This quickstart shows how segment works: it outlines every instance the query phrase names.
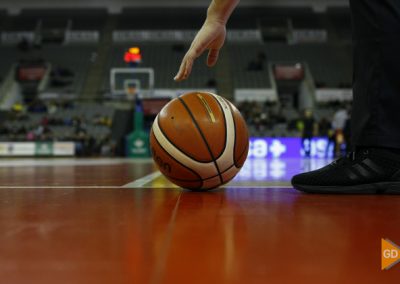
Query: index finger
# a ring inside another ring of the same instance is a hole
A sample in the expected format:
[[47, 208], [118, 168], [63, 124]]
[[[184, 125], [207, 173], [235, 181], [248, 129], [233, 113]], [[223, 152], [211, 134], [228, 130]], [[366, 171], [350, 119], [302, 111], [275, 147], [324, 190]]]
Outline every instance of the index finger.
[[184, 57], [181, 64], [178, 72], [174, 78], [175, 81], [180, 81], [184, 80], [188, 78], [191, 72], [193, 64], [194, 59], [193, 56], [190, 55], [190, 49], [187, 54]]
[[177, 74], [174, 78], [175, 81], [180, 81], [184, 80], [188, 78], [191, 72], [194, 61], [197, 58], [204, 52], [209, 44], [210, 38], [205, 37], [200, 35], [204, 35], [204, 33], [201, 29], [193, 41], [189, 49], [185, 55], [180, 66], [179, 70]]

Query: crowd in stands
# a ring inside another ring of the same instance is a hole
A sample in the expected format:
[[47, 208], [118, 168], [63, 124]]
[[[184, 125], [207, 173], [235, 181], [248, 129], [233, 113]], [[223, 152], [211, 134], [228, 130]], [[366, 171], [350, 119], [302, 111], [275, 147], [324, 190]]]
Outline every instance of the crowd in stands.
[[[43, 142], [58, 141], [73, 141], [76, 145], [76, 155], [81, 156], [115, 156], [116, 145], [111, 136], [112, 118], [99, 112], [89, 117], [82, 115], [64, 115], [73, 112], [76, 104], [70, 101], [45, 103], [37, 100], [26, 106], [19, 104], [14, 105], [12, 111], [6, 114], [6, 119], [0, 120], [0, 141], [39, 141]], [[325, 113], [321, 112], [315, 113], [311, 110], [300, 112], [294, 109], [283, 108], [275, 103], [265, 102], [266, 103], [246, 101], [236, 104], [247, 123], [251, 136], [290, 137], [300, 137], [304, 139], [310, 139], [314, 137], [326, 137], [334, 147], [335, 155], [343, 154], [342, 144], [350, 148], [349, 142], [350, 132], [350, 109], [342, 103], [333, 103], [323, 108], [331, 110]], [[96, 135], [90, 130], [94, 127], [102, 127], [109, 130]], [[276, 131], [277, 127], [283, 131]]]
[[[351, 88], [351, 46], [347, 40], [351, 36], [349, 27], [350, 17], [348, 9], [337, 10], [328, 8], [325, 20], [321, 22], [312, 9], [294, 8], [263, 8], [255, 9], [242, 8], [236, 11], [229, 23], [230, 30], [251, 30], [260, 32], [264, 41], [236, 40], [228, 41], [224, 59], [219, 63], [227, 65], [210, 69], [203, 64], [195, 64], [192, 77], [178, 85], [171, 79], [171, 74], [177, 70], [179, 62], [188, 48], [187, 43], [171, 37], [171, 41], [151, 41], [138, 44], [144, 53], [141, 67], [151, 67], [156, 71], [155, 89], [197, 89], [206, 87], [218, 91], [229, 88], [240, 89], [273, 89], [273, 76], [270, 72], [269, 64], [307, 64], [316, 88]], [[1, 62], [4, 69], [0, 74], [0, 81], [7, 78], [7, 73], [16, 62], [17, 70], [26, 71], [31, 67], [41, 67], [45, 72], [36, 81], [45, 77], [45, 91], [49, 96], [66, 94], [79, 99], [85, 89], [88, 74], [103, 73], [93, 93], [98, 95], [97, 100], [111, 92], [109, 68], [126, 67], [122, 54], [133, 43], [129, 40], [120, 42], [114, 39], [114, 32], [141, 30], [195, 30], [203, 19], [204, 9], [185, 9], [178, 13], [191, 19], [185, 22], [176, 17], [176, 8], [170, 9], [125, 8], [118, 14], [108, 16], [105, 8], [91, 9], [32, 9], [15, 16], [7, 15], [8, 26], [1, 30], [34, 31], [34, 38], [22, 38], [12, 49], [2, 44]], [[45, 103], [35, 99], [38, 95], [38, 86], [32, 87], [30, 75], [20, 76], [31, 72], [16, 72], [27, 105], [17, 104], [0, 121], [0, 141], [76, 141], [76, 153], [81, 156], [114, 155], [116, 146], [110, 135], [112, 120], [111, 115], [93, 112], [89, 116], [76, 111], [76, 103], [70, 101]], [[299, 96], [296, 92], [289, 107], [270, 103], [242, 102], [238, 106], [249, 127], [251, 136], [288, 137], [298, 137], [325, 136], [338, 145], [349, 138], [349, 110], [340, 104], [322, 107], [333, 110], [322, 114], [318, 109], [304, 112], [297, 110]], [[320, 42], [320, 37], [308, 38], [308, 43], [295, 43], [288, 40], [293, 29], [324, 29], [330, 34], [326, 42]], [[98, 42], [82, 36], [89, 31], [99, 31], [100, 38], [109, 39], [103, 55], [98, 48]], [[83, 42], [67, 41], [66, 30], [70, 36], [73, 31], [86, 31], [78, 34]], [[53, 21], [47, 21], [48, 17], [52, 19], [55, 15], [62, 20], [62, 25], [52, 26]], [[217, 74], [222, 72], [232, 75], [231, 80], [219, 80]], [[102, 72], [90, 72], [99, 66], [104, 66]], [[289, 105], [281, 96], [280, 103]], [[97, 128], [102, 131], [92, 131]]]
[[259, 133], [262, 133], [266, 130], [271, 128], [275, 125], [289, 122], [285, 116], [283, 115], [282, 108], [277, 107], [275, 103], [267, 103], [269, 102], [262, 103], [254, 101], [250, 102], [249, 101], [245, 101], [237, 105], [238, 109], [240, 110], [248, 125], [253, 129], [257, 131], [257, 133], [251, 133], [251, 135], [255, 136]]
[[[20, 141], [39, 141], [43, 142], [58, 141], [71, 141], [75, 142], [76, 148], [76, 154], [79, 156], [114, 156], [115, 152], [115, 143], [111, 140], [110, 128], [112, 124], [111, 117], [99, 113], [90, 118], [82, 116], [57, 116], [59, 110], [70, 110], [74, 109], [74, 103], [70, 102], [53, 103], [44, 103], [37, 99], [28, 106], [17, 104], [14, 105], [12, 111], [6, 114], [6, 118], [0, 122], [0, 141], [6, 142], [11, 141], [15, 142]], [[101, 135], [94, 135], [90, 129], [97, 126], [108, 128], [105, 134]]]
[[247, 71], [260, 71], [264, 70], [265, 67], [268, 62], [267, 59], [265, 52], [259, 51], [255, 59], [250, 60], [247, 66]]
[[[265, 136], [266, 133], [273, 137], [300, 137], [303, 139], [310, 139], [314, 137], [323, 137], [327, 138], [329, 144], [333, 144], [333, 156], [339, 156], [351, 150], [350, 138], [351, 134], [350, 124], [351, 112], [350, 106], [342, 102], [332, 102], [322, 107], [327, 112], [321, 112], [317, 115], [311, 110], [307, 109], [302, 112], [293, 109], [289, 110], [283, 108], [274, 103], [266, 103], [246, 101], [236, 104], [246, 121], [251, 136]], [[278, 125], [280, 129], [284, 128], [286, 131], [274, 131]]]

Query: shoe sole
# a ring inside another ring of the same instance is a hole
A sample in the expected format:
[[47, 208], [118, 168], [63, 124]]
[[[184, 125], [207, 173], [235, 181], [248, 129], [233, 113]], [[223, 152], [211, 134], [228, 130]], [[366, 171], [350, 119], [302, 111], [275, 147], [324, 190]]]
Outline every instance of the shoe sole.
[[400, 182], [382, 182], [378, 183], [364, 184], [359, 185], [347, 186], [319, 186], [303, 185], [293, 184], [293, 186], [296, 190], [308, 193], [314, 193], [337, 194], [400, 194]]

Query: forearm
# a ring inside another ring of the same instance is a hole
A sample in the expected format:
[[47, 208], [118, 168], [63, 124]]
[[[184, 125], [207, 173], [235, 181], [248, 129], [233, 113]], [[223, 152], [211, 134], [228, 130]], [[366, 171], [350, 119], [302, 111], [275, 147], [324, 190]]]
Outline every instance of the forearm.
[[217, 21], [223, 24], [226, 24], [231, 14], [236, 6], [239, 2], [239, 0], [212, 0], [207, 12], [207, 21]]

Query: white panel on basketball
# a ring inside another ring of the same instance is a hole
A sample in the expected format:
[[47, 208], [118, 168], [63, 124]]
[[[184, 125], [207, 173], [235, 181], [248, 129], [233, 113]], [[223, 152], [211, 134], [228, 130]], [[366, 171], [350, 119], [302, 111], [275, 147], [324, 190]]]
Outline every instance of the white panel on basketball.
[[204, 163], [198, 162], [192, 159], [182, 152], [172, 144], [169, 141], [164, 135], [160, 129], [158, 122], [158, 116], [154, 119], [153, 127], [153, 131], [154, 135], [157, 140], [167, 153], [173, 157], [182, 164], [191, 169], [196, 171], [196, 173], [200, 175], [202, 179], [206, 179], [218, 175], [218, 172], [214, 163], [215, 162]]
[[222, 154], [216, 161], [219, 168], [220, 172], [223, 172], [234, 164], [234, 156], [235, 134], [235, 127], [233, 118], [231, 110], [229, 106], [225, 100], [221, 97], [217, 95], [211, 94], [215, 99], [217, 99], [220, 104], [222, 108], [226, 123], [226, 143], [225, 148]]

